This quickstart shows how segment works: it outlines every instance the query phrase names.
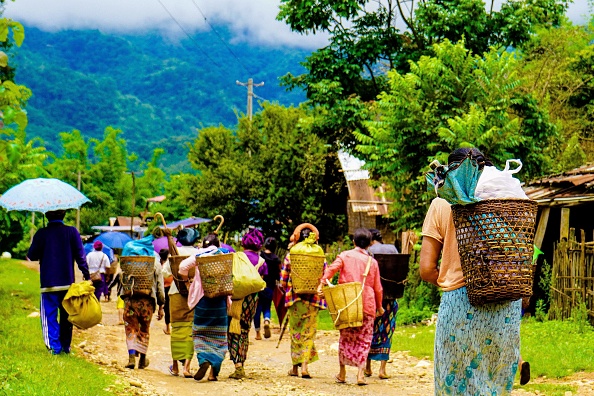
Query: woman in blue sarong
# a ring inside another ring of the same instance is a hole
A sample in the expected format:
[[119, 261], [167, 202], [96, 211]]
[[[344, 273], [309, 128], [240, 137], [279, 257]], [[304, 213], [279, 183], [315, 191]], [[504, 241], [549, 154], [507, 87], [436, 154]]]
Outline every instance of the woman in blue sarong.
[[[432, 202], [425, 219], [422, 232], [423, 238], [420, 259], [420, 274], [422, 279], [440, 287], [443, 291], [436, 325], [434, 371], [435, 395], [505, 395], [511, 393], [519, 359], [520, 335], [521, 300], [488, 304], [478, 307], [471, 305], [467, 295], [450, 204], [445, 199], [435, 198]], [[457, 149], [449, 156], [449, 163], [462, 160], [470, 154], [486, 166], [493, 166], [478, 149]]]

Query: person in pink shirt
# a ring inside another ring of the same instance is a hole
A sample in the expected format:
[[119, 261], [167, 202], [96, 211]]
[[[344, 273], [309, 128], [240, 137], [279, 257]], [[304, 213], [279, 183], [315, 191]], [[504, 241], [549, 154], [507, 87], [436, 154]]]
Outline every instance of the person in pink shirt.
[[[380, 281], [379, 267], [377, 261], [371, 257], [365, 249], [370, 245], [372, 237], [368, 229], [360, 228], [354, 232], [354, 249], [340, 253], [332, 264], [325, 271], [318, 289], [318, 295], [323, 295], [322, 288], [326, 281], [332, 279], [335, 273], [340, 271], [338, 283], [358, 282], [365, 283], [362, 295], [363, 309], [363, 326], [340, 329], [339, 350], [339, 362], [340, 370], [335, 378], [338, 383], [346, 383], [346, 365], [358, 367], [357, 385], [366, 385], [364, 371], [373, 336], [373, 329], [375, 316], [383, 314], [382, 302], [383, 296], [383, 291]], [[370, 265], [369, 273], [365, 279], [364, 274], [369, 261]]]

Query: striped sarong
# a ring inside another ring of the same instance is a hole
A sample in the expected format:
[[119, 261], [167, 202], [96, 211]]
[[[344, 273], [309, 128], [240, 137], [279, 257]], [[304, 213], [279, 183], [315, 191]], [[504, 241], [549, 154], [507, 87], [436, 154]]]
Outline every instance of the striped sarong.
[[319, 308], [302, 301], [296, 301], [288, 310], [290, 331], [291, 335], [291, 356], [293, 365], [298, 365], [304, 362], [310, 363], [318, 360], [318, 354], [314, 342], [318, 325], [318, 314]]
[[382, 305], [384, 309], [384, 314], [380, 317], [376, 317], [374, 324], [374, 330], [371, 347], [369, 352], [368, 359], [378, 361], [389, 360], [389, 355], [392, 343], [392, 337], [396, 324], [396, 320], [398, 308], [398, 304], [396, 300], [383, 300]]
[[129, 352], [136, 352], [146, 354], [148, 349], [150, 325], [155, 308], [154, 298], [140, 294], [124, 297], [125, 304], [123, 317], [125, 324], [125, 329], [127, 348]]
[[230, 357], [235, 364], [245, 362], [247, 355], [249, 344], [249, 332], [251, 327], [251, 323], [255, 315], [258, 299], [257, 293], [246, 296], [243, 300], [242, 307], [242, 313], [240, 318], [241, 334], [228, 333], [228, 341]]
[[511, 393], [516, 372], [518, 367], [520, 340], [521, 300], [506, 302], [475, 307], [469, 303], [466, 288], [462, 287], [456, 290], [444, 292], [441, 299], [436, 327], [434, 371], [435, 385], [435, 395], [467, 394], [472, 395], [505, 395]]
[[192, 359], [194, 351], [194, 346], [192, 336], [194, 313], [194, 309], [190, 309], [188, 306], [187, 298], [178, 293], [169, 296], [171, 327], [171, 335], [170, 339], [172, 360], [179, 360]]
[[219, 374], [223, 360], [228, 349], [227, 332], [227, 296], [211, 298], [204, 297], [199, 301], [194, 310], [194, 321], [192, 335], [194, 342], [194, 349], [196, 353], [199, 364], [206, 362], [210, 362], [215, 378]]

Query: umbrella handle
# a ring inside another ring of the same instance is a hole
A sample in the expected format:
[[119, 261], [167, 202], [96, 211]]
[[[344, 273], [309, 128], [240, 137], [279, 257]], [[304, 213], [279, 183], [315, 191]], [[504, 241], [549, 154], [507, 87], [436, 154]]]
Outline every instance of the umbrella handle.
[[214, 234], [218, 234], [218, 233], [222, 226], [224, 222], [224, 220], [223, 216], [219, 215], [216, 215], [213, 220], [221, 219], [219, 220], [221, 220], [218, 226], [214, 232]]

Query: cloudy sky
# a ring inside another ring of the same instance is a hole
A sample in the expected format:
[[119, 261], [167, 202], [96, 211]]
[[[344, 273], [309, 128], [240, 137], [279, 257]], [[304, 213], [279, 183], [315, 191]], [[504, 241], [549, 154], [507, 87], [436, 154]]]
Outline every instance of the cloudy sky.
[[[17, 0], [5, 2], [5, 16], [23, 22], [25, 26], [32, 26], [51, 31], [66, 29], [98, 29], [106, 33], [111, 32], [141, 33], [151, 29], [156, 29], [173, 38], [185, 35], [180, 26], [190, 34], [198, 30], [206, 30], [210, 29], [204, 19], [206, 17], [211, 24], [226, 24], [234, 34], [234, 41], [243, 42], [259, 45], [299, 47], [307, 49], [319, 48], [324, 45], [326, 38], [322, 36], [304, 36], [291, 32], [285, 23], [276, 21], [280, 0], [51, 0]], [[573, 21], [583, 23], [588, 9], [586, 0], [575, 0], [570, 7], [568, 14]]]

